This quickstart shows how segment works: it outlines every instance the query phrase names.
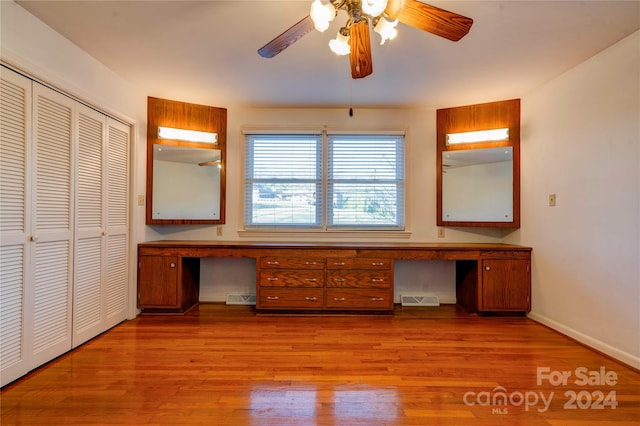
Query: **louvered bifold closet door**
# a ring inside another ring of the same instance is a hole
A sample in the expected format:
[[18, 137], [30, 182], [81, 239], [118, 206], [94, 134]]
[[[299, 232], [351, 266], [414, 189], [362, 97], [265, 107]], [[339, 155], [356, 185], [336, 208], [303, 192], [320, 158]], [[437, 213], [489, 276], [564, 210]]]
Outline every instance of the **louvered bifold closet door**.
[[107, 117], [107, 145], [106, 149], [107, 165], [107, 187], [106, 191], [107, 215], [107, 270], [105, 303], [105, 328], [109, 328], [126, 319], [127, 315], [127, 294], [129, 286], [129, 201], [129, 177], [130, 127]]
[[72, 141], [73, 131], [73, 113], [75, 101], [41, 85], [33, 83], [33, 149], [32, 176], [33, 180], [32, 201], [32, 241], [30, 245], [31, 266], [33, 277], [29, 287], [33, 298], [33, 321], [32, 325], [33, 339], [33, 368], [71, 349], [72, 272], [73, 220], [73, 175], [74, 154]]
[[106, 214], [104, 200], [106, 181], [104, 177], [105, 155], [106, 116], [83, 105], [77, 105], [76, 132], [77, 146], [75, 216], [74, 273], [73, 300], [73, 348], [104, 331], [103, 284], [106, 279], [105, 253], [106, 249]]
[[31, 370], [28, 331], [25, 325], [30, 319], [26, 318], [31, 311], [28, 305], [26, 286], [30, 224], [27, 220], [29, 193], [27, 166], [30, 160], [29, 145], [29, 137], [31, 130], [31, 81], [8, 69], [1, 68], [0, 81], [0, 306], [0, 385], [1, 387]]

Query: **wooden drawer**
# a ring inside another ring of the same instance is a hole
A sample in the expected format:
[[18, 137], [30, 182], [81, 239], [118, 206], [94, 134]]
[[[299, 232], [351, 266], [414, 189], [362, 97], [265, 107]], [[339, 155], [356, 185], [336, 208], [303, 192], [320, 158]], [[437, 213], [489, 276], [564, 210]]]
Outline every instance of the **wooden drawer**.
[[310, 257], [284, 257], [266, 256], [260, 258], [259, 264], [261, 269], [324, 269], [325, 259], [320, 257], [316, 258]]
[[382, 270], [388, 270], [392, 269], [392, 259], [378, 258], [350, 258], [347, 257], [343, 258], [327, 258], [327, 269], [359, 269]]
[[322, 287], [324, 282], [324, 270], [270, 270], [268, 269], [260, 271], [259, 278], [259, 285], [262, 287]]
[[392, 272], [384, 271], [369, 271], [359, 270], [335, 270], [327, 271], [327, 276], [326, 287], [331, 288], [389, 288], [392, 286], [393, 278]]
[[364, 310], [393, 310], [393, 303], [392, 292], [388, 290], [368, 289], [327, 289], [326, 298], [326, 308], [331, 309]]
[[303, 288], [293, 289], [260, 288], [259, 292], [258, 309], [294, 309], [298, 310], [309, 309], [323, 309], [324, 305], [324, 300], [323, 289], [307, 289]]

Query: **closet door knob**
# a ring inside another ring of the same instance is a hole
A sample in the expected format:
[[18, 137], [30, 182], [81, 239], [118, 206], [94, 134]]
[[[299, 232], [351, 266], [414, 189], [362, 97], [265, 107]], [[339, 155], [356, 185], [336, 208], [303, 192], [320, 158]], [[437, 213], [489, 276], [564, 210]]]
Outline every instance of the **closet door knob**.
[[485, 269], [486, 271], [490, 271], [491, 269], [491, 267], [490, 266], [486, 266]]

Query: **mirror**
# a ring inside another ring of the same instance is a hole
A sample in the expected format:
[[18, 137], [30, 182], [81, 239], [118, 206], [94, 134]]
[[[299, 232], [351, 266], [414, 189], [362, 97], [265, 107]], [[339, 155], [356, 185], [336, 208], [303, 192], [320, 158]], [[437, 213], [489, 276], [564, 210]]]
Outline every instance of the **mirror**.
[[[437, 226], [517, 228], [520, 226], [520, 165], [519, 159], [520, 137], [520, 99], [437, 110]], [[467, 137], [482, 130], [508, 129], [503, 138], [494, 140], [465, 140], [454, 142], [455, 133], [460, 133]]]
[[167, 219], [172, 220], [178, 219], [195, 220], [220, 220], [220, 201], [221, 151], [217, 149], [200, 148], [187, 146], [177, 146], [158, 144], [154, 144], [153, 151], [153, 220]]
[[148, 97], [147, 152], [146, 224], [151, 225], [178, 224], [225, 224], [225, 163], [226, 141], [226, 109]]
[[508, 147], [449, 151], [443, 151], [442, 156], [442, 219], [446, 221], [479, 222], [511, 222], [513, 218], [513, 147]]

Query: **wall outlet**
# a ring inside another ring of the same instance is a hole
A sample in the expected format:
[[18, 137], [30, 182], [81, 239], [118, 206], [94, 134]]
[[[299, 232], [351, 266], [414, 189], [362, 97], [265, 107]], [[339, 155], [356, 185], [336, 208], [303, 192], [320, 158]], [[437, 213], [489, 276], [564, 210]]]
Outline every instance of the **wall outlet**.
[[139, 207], [140, 206], [144, 206], [145, 204], [145, 196], [143, 195], [138, 195], [137, 202]]
[[443, 227], [439, 227], [437, 233], [438, 238], [444, 238], [445, 236], [445, 229]]
[[556, 194], [549, 194], [549, 206], [556, 206]]
[[222, 236], [223, 234], [223, 227], [220, 225], [219, 224], [216, 228], [216, 235], [218, 236]]

